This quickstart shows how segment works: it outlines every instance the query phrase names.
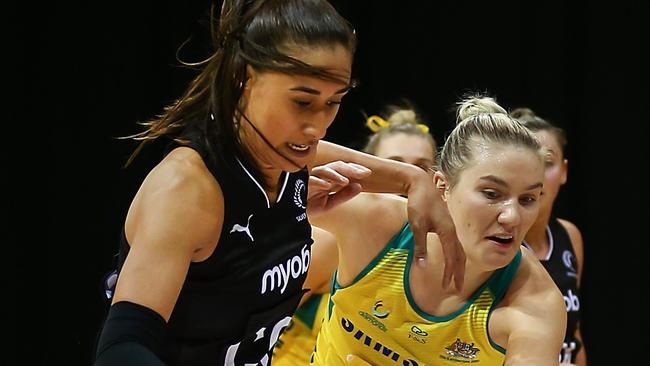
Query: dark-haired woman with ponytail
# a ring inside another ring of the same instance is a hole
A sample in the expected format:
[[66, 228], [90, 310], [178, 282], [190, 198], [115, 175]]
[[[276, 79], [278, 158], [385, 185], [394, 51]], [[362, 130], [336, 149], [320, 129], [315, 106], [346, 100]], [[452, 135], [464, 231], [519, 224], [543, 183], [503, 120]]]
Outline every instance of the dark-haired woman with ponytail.
[[143, 145], [162, 136], [174, 140], [161, 162], [148, 174], [135, 196], [126, 216], [118, 256], [117, 281], [97, 347], [95, 365], [270, 365], [273, 347], [299, 303], [311, 258], [311, 227], [306, 215], [328, 210], [363, 190], [400, 193], [409, 196], [409, 214], [419, 246], [416, 263], [425, 266], [426, 233], [433, 230], [444, 238], [443, 249], [447, 255], [445, 285], [452, 281], [460, 288], [464, 266], [464, 255], [458, 243], [453, 224], [426, 173], [410, 165], [386, 160], [320, 141], [334, 119], [344, 95], [355, 85], [350, 74], [356, 39], [351, 25], [325, 0], [225, 1], [215, 25], [213, 37], [215, 51], [182, 96], [159, 116], [145, 123], [148, 129], [132, 137]]
[[566, 219], [556, 217], [553, 213], [553, 207], [561, 187], [566, 183], [568, 176], [568, 161], [565, 155], [565, 148], [568, 142], [565, 131], [548, 120], [540, 117], [529, 108], [521, 107], [512, 111], [511, 116], [516, 119], [533, 132], [543, 147], [545, 168], [544, 185], [540, 201], [540, 212], [531, 228], [526, 234], [523, 245], [532, 251], [546, 269], [564, 297], [567, 314], [567, 327], [560, 358], [561, 366], [587, 366], [587, 358], [580, 328], [581, 309], [580, 294], [580, 283], [584, 259], [583, 240], [581, 231], [574, 223]]

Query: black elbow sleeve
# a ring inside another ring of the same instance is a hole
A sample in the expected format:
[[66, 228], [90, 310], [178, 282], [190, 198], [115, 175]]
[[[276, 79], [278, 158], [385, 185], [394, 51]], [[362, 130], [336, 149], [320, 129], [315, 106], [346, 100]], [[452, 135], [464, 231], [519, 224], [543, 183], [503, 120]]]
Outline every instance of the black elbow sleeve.
[[113, 365], [126, 366], [134, 365], [159, 366], [165, 365], [160, 359], [165, 359], [166, 343], [166, 322], [158, 313], [141, 305], [125, 301], [114, 303], [110, 308], [98, 342], [94, 366], [109, 366]]

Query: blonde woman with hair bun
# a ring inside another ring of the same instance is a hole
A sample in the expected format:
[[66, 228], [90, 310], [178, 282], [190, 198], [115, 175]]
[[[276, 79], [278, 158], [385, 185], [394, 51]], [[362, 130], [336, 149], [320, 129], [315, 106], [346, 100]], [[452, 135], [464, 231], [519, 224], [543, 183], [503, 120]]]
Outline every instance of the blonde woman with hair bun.
[[386, 119], [376, 114], [367, 118], [366, 126], [374, 133], [368, 139], [363, 151], [376, 156], [416, 165], [424, 170], [429, 171], [435, 162], [437, 143], [429, 128], [428, 124], [424, 122], [419, 114], [409, 101], [405, 101], [404, 106], [394, 105], [387, 106]]
[[537, 217], [544, 178], [544, 166], [540, 144], [530, 131], [508, 115], [492, 98], [477, 96], [459, 102], [457, 124], [443, 145], [432, 178], [451, 216], [467, 259], [464, 286], [459, 290], [447, 290], [439, 286], [444, 260], [437, 235], [428, 235], [428, 266], [413, 266], [413, 235], [406, 219], [406, 200], [398, 195], [363, 193], [323, 215], [314, 218], [312, 222], [333, 234], [338, 245], [339, 261], [330, 296], [328, 315], [321, 327], [312, 361], [312, 365], [429, 365], [452, 366], [471, 363], [487, 366], [540, 366], [557, 365], [566, 323], [566, 314], [563, 297], [544, 268], [530, 251], [519, 245]]

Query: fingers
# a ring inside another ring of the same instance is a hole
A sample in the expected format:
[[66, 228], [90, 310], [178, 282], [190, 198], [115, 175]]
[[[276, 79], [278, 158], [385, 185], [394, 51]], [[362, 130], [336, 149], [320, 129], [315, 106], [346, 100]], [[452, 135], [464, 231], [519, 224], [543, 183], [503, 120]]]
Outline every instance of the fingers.
[[371, 170], [368, 168], [364, 166], [354, 163], [347, 163], [347, 165], [353, 168], [354, 168], [355, 178], [357, 179], [361, 179], [366, 177], [371, 174]]
[[443, 288], [447, 289], [451, 284], [453, 276], [454, 281], [454, 285], [458, 291], [462, 290], [464, 281], [465, 265], [465, 254], [461, 244], [457, 239], [455, 235], [444, 234], [439, 234], [444, 257], [445, 257], [445, 265], [443, 275]]
[[348, 354], [346, 357], [346, 364], [350, 365], [367, 366], [371, 366], [371, 364], [369, 363], [357, 356], [352, 354]]
[[454, 277], [455, 287], [459, 292], [463, 290], [465, 269], [466, 261], [466, 257], [462, 246], [459, 242], [456, 246], [458, 252], [456, 258], [457, 260], [455, 264]]
[[323, 179], [334, 183], [344, 185], [348, 183], [350, 179], [355, 180], [360, 180], [370, 175], [371, 170], [361, 165], [353, 163], [347, 163], [340, 161], [329, 163], [324, 165], [315, 167], [311, 170], [311, 174], [318, 176]]
[[340, 161], [335, 161], [337, 162], [330, 163], [331, 168], [351, 179], [359, 180], [364, 178], [371, 174], [371, 170], [364, 166], [354, 163], [348, 163]]
[[449, 254], [447, 249], [445, 249], [446, 245], [443, 244], [443, 250], [445, 258], [445, 264], [444, 268], [442, 285], [444, 289], [448, 289], [451, 282], [452, 275], [454, 268], [454, 261]]
[[329, 191], [332, 187], [333, 185], [329, 182], [316, 176], [310, 176], [309, 179], [308, 185], [310, 193], [311, 191], [315, 192], [325, 190]]
[[427, 248], [427, 230], [417, 228], [412, 225], [412, 229], [414, 237], [415, 246], [414, 249], [414, 259], [416, 265], [422, 268], [426, 266]]
[[[350, 184], [351, 180], [357, 181], [369, 175], [371, 171], [363, 166], [352, 163], [346, 163], [341, 161], [337, 161], [312, 168], [309, 180], [309, 197], [320, 194], [319, 192], [324, 192], [333, 193], [341, 191]], [[331, 201], [331, 206], [328, 198], [328, 206], [333, 207], [348, 200], [358, 194], [360, 186], [357, 184], [341, 193], [336, 193], [338, 196]]]
[[349, 183], [349, 179], [345, 175], [340, 173], [339, 170], [333, 168], [330, 164], [323, 166], [314, 167], [311, 171], [310, 176], [314, 176], [331, 183], [341, 185], [345, 185]]
[[336, 193], [330, 195], [328, 200], [326, 209], [330, 209], [335, 207], [340, 204], [345, 202], [359, 194], [362, 190], [362, 186], [358, 183], [350, 183], [350, 184]]

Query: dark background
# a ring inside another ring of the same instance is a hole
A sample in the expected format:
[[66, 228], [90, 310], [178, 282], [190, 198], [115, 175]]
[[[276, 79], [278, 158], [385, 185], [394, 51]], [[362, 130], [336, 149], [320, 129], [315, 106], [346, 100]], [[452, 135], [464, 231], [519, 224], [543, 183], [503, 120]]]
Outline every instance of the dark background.
[[[361, 85], [348, 96], [326, 139], [357, 148], [368, 135], [361, 112], [377, 114], [385, 104], [407, 97], [420, 109], [440, 144], [453, 125], [452, 104], [468, 90], [492, 93], [507, 110], [526, 105], [568, 131], [569, 181], [559, 196], [556, 213], [573, 221], [582, 231], [585, 243], [585, 262], [582, 293], [583, 331], [591, 365], [624, 364], [647, 357], [649, 321], [646, 302], [640, 300], [649, 279], [645, 267], [648, 196], [648, 58], [640, 52], [648, 47], [647, 12], [642, 12], [640, 0], [581, 5], [575, 2], [545, 1], [527, 5], [446, 1], [340, 1], [332, 2], [357, 30], [359, 45], [353, 73]], [[106, 307], [101, 295], [101, 278], [112, 267], [119, 231], [129, 204], [142, 179], [160, 157], [160, 146], [155, 144], [145, 150], [129, 169], [121, 168], [135, 144], [115, 138], [139, 131], [136, 123], [157, 113], [179, 95], [194, 72], [177, 66], [176, 51], [183, 41], [191, 40], [179, 54], [183, 60], [195, 61], [206, 54], [208, 0], [188, 1], [93, 2], [89, 4], [22, 4], [7, 47], [13, 51], [6, 74], [18, 99], [6, 101], [7, 126], [18, 129], [4, 138], [11, 147], [10, 179], [21, 193], [9, 192], [7, 202], [11, 212], [6, 235], [8, 281], [3, 303], [11, 305], [4, 322], [12, 325], [4, 360], [21, 365], [90, 365], [93, 347]]]

